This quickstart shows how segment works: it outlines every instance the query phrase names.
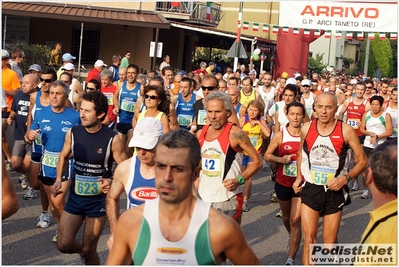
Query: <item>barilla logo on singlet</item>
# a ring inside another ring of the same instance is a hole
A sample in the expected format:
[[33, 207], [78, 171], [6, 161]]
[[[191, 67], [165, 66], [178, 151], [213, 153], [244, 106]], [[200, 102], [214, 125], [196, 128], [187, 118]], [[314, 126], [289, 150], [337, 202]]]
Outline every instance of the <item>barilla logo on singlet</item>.
[[147, 187], [138, 187], [130, 192], [130, 195], [133, 199], [142, 201], [154, 199], [158, 197], [158, 193], [156, 189], [155, 188]]
[[187, 250], [182, 248], [173, 248], [161, 247], [163, 248], [158, 248], [157, 251], [164, 254], [170, 254], [174, 255], [179, 254], [183, 254], [187, 253]]
[[284, 148], [286, 150], [290, 150], [293, 148], [291, 146], [287, 145], [285, 145]]

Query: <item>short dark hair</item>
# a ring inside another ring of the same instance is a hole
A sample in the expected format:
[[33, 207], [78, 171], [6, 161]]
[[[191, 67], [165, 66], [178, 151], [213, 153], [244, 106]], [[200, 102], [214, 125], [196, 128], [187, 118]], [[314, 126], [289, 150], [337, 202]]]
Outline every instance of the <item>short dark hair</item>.
[[108, 110], [108, 102], [107, 98], [102, 92], [98, 91], [92, 91], [84, 93], [82, 99], [90, 102], [94, 103], [95, 107], [96, 115], [98, 115], [103, 112], [105, 114], [99, 119], [102, 121], [104, 120], [107, 114]]
[[253, 82], [251, 78], [247, 76], [248, 77], [246, 77], [241, 81], [243, 82], [249, 80], [251, 86], [253, 86]]
[[161, 71], [162, 75], [165, 75], [165, 71], [167, 70], [171, 70], [173, 73], [173, 68], [170, 66], [166, 66], [164, 67], [163, 67]]
[[189, 87], [191, 87], [193, 82], [193, 79], [187, 77], [183, 77], [185, 78], [181, 78], [183, 79], [179, 82], [188, 82], [189, 83]]
[[287, 84], [289, 85], [286, 85], [282, 93], [283, 96], [286, 90], [288, 90], [293, 92], [294, 93], [294, 97], [296, 97], [298, 95], [299, 89], [297, 85], [291, 84]]
[[134, 68], [135, 69], [137, 74], [139, 74], [139, 67], [138, 66], [134, 64], [130, 64], [127, 68], [127, 69], [132, 68]]
[[48, 68], [44, 70], [44, 72], [43, 70], [41, 74], [51, 74], [52, 76], [52, 81], [55, 81], [57, 78], [57, 74], [55, 70], [51, 68]]
[[377, 189], [383, 193], [392, 194], [397, 196], [397, 140], [392, 139], [386, 141], [371, 151], [368, 161], [368, 165], [371, 169], [373, 173], [373, 179]]
[[378, 95], [375, 95], [371, 97], [370, 100], [370, 104], [375, 100], [377, 100], [380, 104], [380, 106], [382, 106], [384, 102], [384, 98], [383, 97]]
[[303, 104], [299, 102], [295, 101], [291, 103], [286, 106], [286, 114], [288, 114], [290, 108], [293, 107], [298, 107], [302, 108], [302, 112], [304, 117], [306, 114], [306, 110]]
[[158, 110], [163, 112], [167, 115], [169, 115], [170, 109], [170, 100], [164, 88], [163, 87], [148, 85], [147, 84], [144, 88], [144, 92], [143, 95], [145, 96], [149, 91], [154, 90], [155, 90], [157, 94], [160, 101], [161, 101], [158, 106]]
[[162, 87], [164, 86], [164, 80], [161, 76], [157, 75], [157, 76], [152, 77], [149, 82], [154, 81], [158, 81], [160, 82]]
[[96, 90], [100, 90], [101, 89], [101, 85], [99, 81], [97, 80], [99, 79], [92, 79], [88, 81], [85, 86], [86, 87], [85, 89], [87, 88], [87, 84], [89, 83], [93, 83], [95, 86]]
[[197, 138], [192, 134], [188, 131], [183, 129], [179, 129], [172, 131], [170, 131], [164, 135], [159, 138], [155, 151], [155, 155], [157, 149], [161, 144], [169, 148], [187, 148], [191, 151], [189, 151], [191, 167], [192, 171], [199, 166], [201, 158], [200, 146]]
[[61, 77], [63, 75], [65, 75], [69, 77], [69, 81], [72, 82], [73, 77], [69, 72], [65, 72], [65, 71], [61, 73], [60, 76]]

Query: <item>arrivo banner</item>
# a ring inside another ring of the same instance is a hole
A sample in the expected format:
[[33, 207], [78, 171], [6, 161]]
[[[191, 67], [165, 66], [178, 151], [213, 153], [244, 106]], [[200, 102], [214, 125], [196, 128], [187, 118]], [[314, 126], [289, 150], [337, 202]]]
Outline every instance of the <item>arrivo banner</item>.
[[360, 32], [398, 32], [397, 9], [397, 2], [370, 3], [354, 2], [342, 2], [296, 1], [280, 1], [279, 27], [286, 27], [325, 30], [330, 30]]

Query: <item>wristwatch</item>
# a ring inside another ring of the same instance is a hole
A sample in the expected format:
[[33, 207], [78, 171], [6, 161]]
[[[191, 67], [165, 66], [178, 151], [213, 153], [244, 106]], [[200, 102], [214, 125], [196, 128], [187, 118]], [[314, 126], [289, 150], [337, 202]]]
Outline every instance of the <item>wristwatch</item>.
[[346, 175], [345, 176], [347, 180], [347, 182], [348, 182], [352, 180], [352, 176], [351, 178], [348, 174]]
[[245, 183], [245, 179], [240, 175], [237, 176], [238, 183], [239, 185], [243, 185]]
[[379, 138], [377, 134], [376, 137], [377, 140]]

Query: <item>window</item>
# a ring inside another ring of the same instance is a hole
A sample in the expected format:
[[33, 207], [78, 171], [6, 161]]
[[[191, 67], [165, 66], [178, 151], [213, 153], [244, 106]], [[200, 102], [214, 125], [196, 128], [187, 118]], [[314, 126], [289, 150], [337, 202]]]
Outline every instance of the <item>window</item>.
[[[93, 65], [96, 60], [98, 59], [99, 53], [100, 32], [100, 28], [84, 28], [83, 33], [82, 45], [81, 58], [81, 64]], [[72, 45], [71, 54], [78, 57], [79, 53], [80, 44], [81, 26], [74, 26], [72, 36]]]

